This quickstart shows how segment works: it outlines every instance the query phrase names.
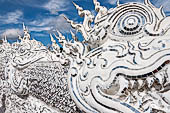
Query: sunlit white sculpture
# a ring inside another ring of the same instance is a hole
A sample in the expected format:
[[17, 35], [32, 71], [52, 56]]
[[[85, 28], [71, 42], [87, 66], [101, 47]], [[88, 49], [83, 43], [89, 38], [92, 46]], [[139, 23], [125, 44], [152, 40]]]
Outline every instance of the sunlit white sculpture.
[[[170, 17], [166, 17], [161, 7], [157, 8], [151, 4], [150, 0], [144, 0], [144, 3], [132, 3], [120, 4], [117, 0], [117, 7], [109, 9], [101, 5], [97, 0], [93, 0], [97, 14], [95, 17], [89, 10], [85, 10], [73, 2], [74, 5], [78, 11], [79, 16], [85, 18], [82, 24], [76, 23], [64, 16], [68, 23], [77, 31], [82, 33], [84, 39], [81, 43], [75, 34], [71, 30], [72, 40], [68, 40], [57, 30], [58, 35], [54, 34], [49, 34], [52, 42], [52, 49], [48, 49], [39, 42], [35, 40], [30, 40], [30, 35], [27, 28], [23, 25], [24, 31], [24, 37], [19, 36], [20, 42], [10, 44], [4, 39], [3, 44], [0, 45], [0, 57], [1, 63], [0, 68], [2, 96], [2, 105], [9, 109], [4, 110], [5, 112], [10, 113], [15, 110], [19, 113], [25, 112], [52, 113], [60, 112], [73, 113], [80, 113], [84, 112], [91, 113], [159, 113], [170, 113], [170, 70], [169, 66], [170, 60], [170, 22], [168, 21]], [[15, 102], [21, 103], [22, 108], [15, 106]], [[54, 35], [62, 46], [57, 45]], [[6, 102], [12, 103], [5, 106], [3, 102], [8, 103]], [[35, 103], [42, 103], [39, 105]]]

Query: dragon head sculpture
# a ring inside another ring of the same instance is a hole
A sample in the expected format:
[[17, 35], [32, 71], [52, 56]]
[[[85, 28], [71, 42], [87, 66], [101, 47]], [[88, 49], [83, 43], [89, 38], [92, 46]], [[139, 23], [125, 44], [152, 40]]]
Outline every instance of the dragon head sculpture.
[[[154, 112], [158, 111], [163, 112], [169, 111], [170, 100], [165, 95], [169, 94], [169, 62], [170, 58], [169, 33], [169, 17], [166, 17], [161, 7], [157, 8], [148, 0], [144, 0], [144, 4], [140, 3], [130, 3], [120, 4], [117, 1], [117, 7], [109, 9], [100, 5], [99, 1], [94, 0], [95, 10], [98, 12], [94, 20], [94, 24], [93, 28], [89, 23], [92, 22], [92, 14], [89, 14], [89, 10], [85, 10], [74, 3], [79, 15], [83, 13], [84, 19], [83, 24], [77, 24], [65, 17], [74, 29], [82, 33], [84, 40], [83, 45], [90, 49], [85, 53], [81, 54], [70, 63], [69, 75], [68, 79], [69, 87], [72, 96], [77, 105], [85, 112], [92, 113], [105, 112], [103, 113], [120, 112], [136, 113], [145, 112]], [[75, 62], [80, 59], [81, 59], [81, 62]]]
[[[31, 40], [30, 35], [27, 28], [23, 24], [24, 33], [24, 37], [19, 36], [20, 42], [9, 44], [5, 39], [0, 46], [0, 59], [10, 57], [5, 64], [5, 74], [9, 77], [8, 81], [11, 86], [11, 89], [18, 95], [31, 95], [43, 101], [49, 105], [58, 109], [64, 112], [73, 113], [71, 112], [104, 113], [118, 113], [122, 112], [127, 113], [145, 113], [160, 112], [162, 113], [170, 111], [170, 101], [169, 97], [170, 91], [170, 70], [169, 66], [170, 60], [170, 29], [169, 17], [164, 14], [162, 7], [157, 8], [148, 0], [144, 0], [144, 3], [129, 3], [121, 4], [117, 0], [117, 7], [108, 9], [100, 4], [97, 0], [93, 0], [97, 14], [94, 16], [89, 10], [85, 10], [73, 2], [73, 4], [76, 8], [80, 17], [84, 17], [82, 24], [76, 23], [64, 16], [67, 22], [71, 24], [72, 28], [81, 33], [84, 39], [82, 42], [78, 40], [77, 36], [71, 30], [72, 40], [69, 40], [57, 30], [58, 35], [54, 34], [49, 34], [52, 42], [51, 49], [48, 49], [39, 42], [35, 40]], [[56, 38], [60, 44], [59, 46], [55, 39]]]

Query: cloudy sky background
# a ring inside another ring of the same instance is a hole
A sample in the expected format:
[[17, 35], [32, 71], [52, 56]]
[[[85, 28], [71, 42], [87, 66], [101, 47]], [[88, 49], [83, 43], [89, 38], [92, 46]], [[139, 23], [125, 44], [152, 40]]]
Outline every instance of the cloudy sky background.
[[[70, 19], [74, 20], [76, 22], [81, 22], [84, 20], [78, 16], [77, 11], [73, 5], [72, 2], [73, 1], [85, 9], [87, 9], [95, 13], [94, 9], [93, 0], [0, 0], [0, 39], [2, 39], [6, 34], [8, 39], [11, 42], [16, 41], [17, 39], [18, 34], [23, 34], [22, 25], [23, 21], [28, 28], [31, 34], [31, 37], [42, 42], [45, 46], [51, 43], [49, 35], [49, 33], [55, 33], [57, 29], [58, 30], [63, 33], [66, 37], [70, 37], [70, 36], [69, 32], [71, 28], [70, 26], [61, 15], [65, 15]], [[152, 3], [157, 7], [163, 6], [164, 11], [168, 17], [169, 14], [170, 16], [170, 1], [168, 0], [151, 0]], [[109, 9], [110, 8], [116, 7], [116, 0], [98, 0], [101, 4]], [[133, 2], [138, 2], [143, 3], [144, 0], [120, 0], [120, 3]], [[80, 36], [80, 33], [76, 35]]]

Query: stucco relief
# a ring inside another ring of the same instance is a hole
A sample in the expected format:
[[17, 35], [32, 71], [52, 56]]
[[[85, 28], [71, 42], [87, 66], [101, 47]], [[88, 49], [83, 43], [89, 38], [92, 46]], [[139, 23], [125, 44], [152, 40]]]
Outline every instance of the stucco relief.
[[[170, 60], [170, 42], [169, 31], [170, 25], [169, 18], [163, 12], [162, 7], [157, 8], [148, 0], [144, 0], [144, 3], [133, 3], [119, 4], [119, 0], [117, 3], [117, 7], [109, 9], [101, 5], [97, 0], [93, 0], [97, 14], [94, 16], [89, 10], [85, 10], [73, 2], [73, 4], [78, 11], [79, 16], [84, 18], [82, 24], [77, 23], [64, 16], [68, 23], [77, 31], [82, 33], [84, 39], [81, 43], [74, 32], [70, 31], [73, 40], [67, 40], [58, 30], [56, 34], [50, 34], [52, 44], [50, 49], [34, 39], [31, 39], [28, 29], [25, 25], [23, 25], [24, 33], [23, 37], [19, 36], [19, 41], [12, 44], [9, 44], [5, 36], [2, 44], [0, 46], [0, 71], [1, 109], [2, 113], [21, 113], [25, 112], [30, 113], [55, 113], [59, 112], [74, 113], [80, 113], [84, 112], [91, 113], [154, 113], [158, 112], [163, 113], [168, 113], [170, 110], [170, 80], [170, 70], [169, 66]], [[57, 38], [61, 46], [57, 45], [55, 38]]]

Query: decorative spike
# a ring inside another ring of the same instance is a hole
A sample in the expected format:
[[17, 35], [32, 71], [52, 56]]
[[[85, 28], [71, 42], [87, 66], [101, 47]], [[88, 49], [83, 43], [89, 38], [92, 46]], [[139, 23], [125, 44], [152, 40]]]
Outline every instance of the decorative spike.
[[59, 38], [54, 32], [54, 37], [55, 35], [56, 39], [61, 40], [60, 36]]
[[120, 4], [120, 1], [118, 0], [117, 1], [117, 6], [121, 5]]
[[66, 40], [68, 43], [72, 43], [71, 42], [68, 38], [67, 36]]
[[72, 31], [71, 29], [70, 32], [73, 38], [74, 36], [75, 38], [75, 35]]
[[95, 10], [98, 12], [99, 12], [100, 7], [99, 9], [100, 5], [100, 4], [97, 0], [93, 0], [95, 6]]
[[75, 3], [73, 2], [72, 2], [76, 8], [78, 10], [82, 11], [84, 9]]
[[3, 42], [7, 43], [7, 36], [5, 34], [3, 41]]
[[19, 40], [17, 40], [17, 44], [19, 44]]
[[161, 4], [160, 8], [159, 8], [161, 13], [163, 17], [167, 17], [166, 16], [163, 10], [163, 6]]
[[68, 36], [68, 32], [67, 35], [67, 39], [66, 37], [67, 42], [71, 43], [72, 40], [69, 40]]
[[50, 32], [50, 37], [52, 42], [55, 43], [56, 43], [56, 42], [53, 37], [51, 33]]
[[65, 15], [62, 15], [66, 21], [70, 23], [71, 19], [70, 21]]
[[95, 5], [100, 5], [100, 4], [97, 0], [93, 0], [94, 5], [97, 6]]
[[77, 4], [76, 3], [72, 1], [73, 5], [76, 7]]
[[161, 5], [159, 9], [162, 10], [163, 6]]
[[23, 28], [24, 32], [29, 32], [27, 27], [26, 27], [24, 23], [23, 24]]
[[26, 28], [26, 27], [24, 23], [23, 24], [23, 29], [25, 32]]
[[68, 23], [70, 23], [73, 28], [74, 28], [75, 25], [73, 21], [69, 19], [64, 15], [63, 16]]
[[18, 39], [21, 40], [22, 40], [22, 39], [21, 35], [18, 35]]
[[78, 11], [79, 16], [82, 17], [85, 15], [82, 7], [81, 7], [75, 3], [73, 2], [74, 5]]
[[76, 35], [70, 30], [71, 35], [74, 40], [77, 41], [78, 41]]
[[57, 32], [60, 38], [61, 38], [62, 34], [57, 30]]
[[83, 24], [79, 24], [75, 23], [71, 20], [70, 20], [65, 16], [63, 14], [63, 16], [66, 20], [71, 26], [72, 28], [79, 31], [80, 33], [81, 31], [83, 35], [87, 35], [85, 33]]
[[61, 40], [65, 40], [65, 37], [61, 34], [62, 33], [57, 30], [57, 32], [59, 36], [61, 39]]

